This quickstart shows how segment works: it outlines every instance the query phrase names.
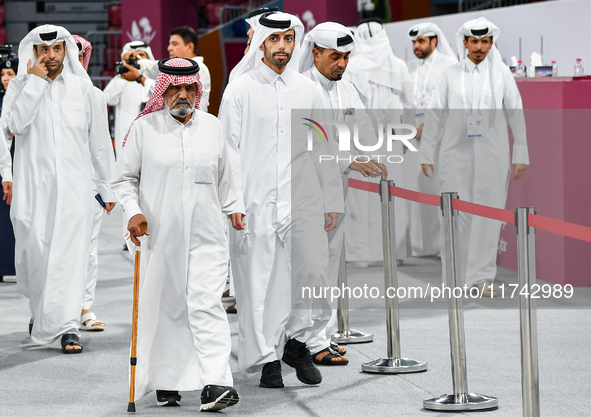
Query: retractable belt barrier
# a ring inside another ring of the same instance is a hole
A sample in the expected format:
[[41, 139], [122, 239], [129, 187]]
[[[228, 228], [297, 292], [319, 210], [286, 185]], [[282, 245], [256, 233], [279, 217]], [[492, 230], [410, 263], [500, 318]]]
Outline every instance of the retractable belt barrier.
[[[382, 224], [384, 239], [384, 264], [386, 285], [397, 287], [397, 279], [395, 249], [390, 242], [395, 241], [393, 222], [394, 218], [393, 203], [390, 209], [386, 208], [385, 199], [396, 197], [424, 204], [441, 207], [444, 219], [447, 285], [454, 287], [460, 284], [460, 272], [457, 211], [508, 223], [515, 224], [517, 230], [518, 250], [518, 272], [519, 286], [528, 291], [520, 291], [520, 316], [522, 395], [523, 415], [529, 417], [540, 417], [539, 394], [537, 324], [535, 300], [528, 297], [536, 283], [535, 268], [535, 229], [541, 230], [591, 243], [591, 228], [576, 224], [537, 215], [533, 207], [519, 207], [515, 212], [459, 200], [457, 193], [444, 193], [440, 196], [395, 187], [392, 182], [382, 180], [380, 184], [352, 179], [348, 179], [349, 188], [380, 194], [382, 201]], [[450, 297], [448, 308], [449, 312], [450, 342], [452, 365], [453, 394], [427, 400], [422, 403], [425, 409], [445, 411], [490, 410], [498, 408], [497, 398], [468, 392], [462, 304], [461, 299]], [[398, 331], [398, 304], [390, 302], [386, 304], [388, 339], [388, 358], [364, 364], [361, 368], [367, 372], [398, 373], [406, 371], [400, 362], [400, 345]], [[415, 364], [405, 372], [413, 372], [426, 369], [426, 363]]]
[[[528, 213], [528, 226], [541, 230], [591, 243], [591, 227], [588, 227], [550, 218], [532, 213]], [[453, 209], [475, 215], [508, 223], [515, 224], [515, 220], [516, 212], [504, 209], [500, 209], [460, 200], [452, 197], [452, 205]], [[391, 194], [397, 197], [424, 204], [435, 206], [441, 206], [441, 196], [418, 192], [392, 186]], [[348, 180], [349, 187], [370, 192], [379, 193], [379, 184], [353, 179]]]

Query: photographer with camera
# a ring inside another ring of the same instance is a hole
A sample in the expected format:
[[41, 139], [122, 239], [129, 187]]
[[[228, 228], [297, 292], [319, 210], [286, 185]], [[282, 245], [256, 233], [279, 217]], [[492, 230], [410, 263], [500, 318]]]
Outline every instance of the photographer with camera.
[[[155, 81], [147, 78], [139, 73], [139, 66], [137, 57], [152, 62], [156, 62], [151, 49], [149, 45], [142, 41], [133, 41], [124, 45], [122, 52], [122, 62], [116, 63], [115, 70], [117, 74], [108, 84], [103, 92], [108, 106], [115, 106], [115, 150], [117, 155], [119, 154], [124, 138], [131, 124], [140, 112], [144, 103], [146, 103], [153, 88]], [[136, 82], [127, 82], [134, 77]]]
[[[194, 29], [186, 26], [180, 26], [172, 29], [169, 33], [170, 38], [168, 47], [169, 57], [189, 58], [197, 62], [200, 68], [200, 75], [203, 88], [203, 95], [199, 105], [199, 110], [206, 112], [209, 104], [209, 97], [211, 89], [211, 77], [208, 68], [205, 66], [203, 57], [197, 56], [198, 44], [198, 36]], [[132, 56], [138, 60], [139, 70], [128, 65], [125, 67], [130, 70], [120, 76], [129, 81], [135, 81], [145, 83], [150, 89], [150, 95], [154, 88], [154, 84], [159, 72], [157, 62], [150, 61], [141, 58], [137, 51], [127, 51], [122, 56], [123, 61], [128, 61]], [[143, 79], [147, 77], [148, 81]], [[143, 75], [145, 77], [139, 78]]]

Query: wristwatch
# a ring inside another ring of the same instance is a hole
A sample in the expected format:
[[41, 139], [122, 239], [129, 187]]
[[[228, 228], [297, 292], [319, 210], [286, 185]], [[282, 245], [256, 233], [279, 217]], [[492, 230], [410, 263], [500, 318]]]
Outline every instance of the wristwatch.
[[140, 84], [142, 84], [142, 81], [141, 81], [143, 77], [143, 75], [140, 75], [135, 81]]

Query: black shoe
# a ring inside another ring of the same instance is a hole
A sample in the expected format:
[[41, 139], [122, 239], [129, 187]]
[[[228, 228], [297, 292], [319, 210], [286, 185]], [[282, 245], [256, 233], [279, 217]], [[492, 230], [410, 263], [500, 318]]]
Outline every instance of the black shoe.
[[303, 383], [312, 385], [319, 384], [322, 380], [321, 374], [314, 364], [310, 353], [305, 343], [300, 342], [294, 339], [289, 339], [285, 346], [283, 358], [283, 361], [288, 365], [295, 368], [297, 377]]
[[217, 411], [237, 404], [239, 400], [239, 396], [235, 388], [230, 386], [206, 385], [201, 392], [201, 403], [200, 411]]
[[262, 375], [260, 381], [260, 387], [269, 388], [283, 388], [284, 386], [282, 378], [281, 369], [281, 365], [279, 359], [265, 364], [262, 371]]
[[180, 406], [181, 397], [177, 391], [156, 390], [157, 398], [157, 406]]

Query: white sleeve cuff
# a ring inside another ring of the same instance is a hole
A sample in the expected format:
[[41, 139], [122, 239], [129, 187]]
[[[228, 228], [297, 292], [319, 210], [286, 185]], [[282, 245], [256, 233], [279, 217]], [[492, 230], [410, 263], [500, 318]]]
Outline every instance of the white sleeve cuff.
[[4, 167], [0, 173], [0, 174], [2, 178], [2, 182], [13, 182], [12, 176], [12, 172], [11, 167]]
[[121, 202], [122, 206], [125, 211], [126, 216], [128, 221], [136, 215], [139, 214], [143, 214], [138, 204], [135, 200], [131, 199], [129, 199], [124, 202]]

